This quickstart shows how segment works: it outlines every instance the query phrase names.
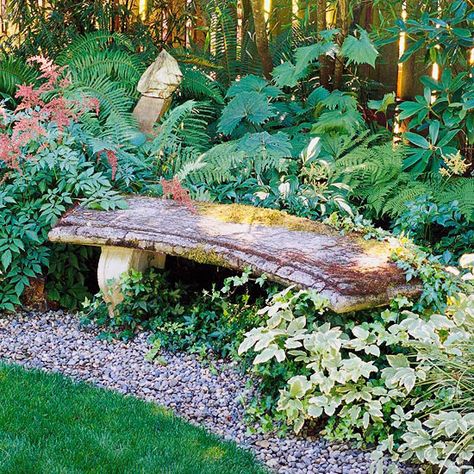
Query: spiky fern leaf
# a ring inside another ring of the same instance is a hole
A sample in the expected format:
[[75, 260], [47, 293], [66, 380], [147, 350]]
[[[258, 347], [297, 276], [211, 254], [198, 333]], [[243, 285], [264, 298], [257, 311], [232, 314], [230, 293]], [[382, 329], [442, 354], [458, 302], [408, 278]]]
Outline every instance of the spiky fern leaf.
[[214, 53], [214, 57], [217, 63], [222, 66], [222, 70], [218, 71], [218, 77], [221, 82], [228, 85], [235, 79], [238, 73], [238, 53], [237, 55], [238, 48], [237, 44], [238, 40], [237, 29], [237, 13], [236, 2], [233, 0], [201, 0], [201, 4], [206, 15], [209, 21], [211, 32], [211, 48]]
[[37, 72], [21, 60], [13, 57], [0, 57], [0, 95], [3, 94], [12, 98], [18, 85], [25, 84], [30, 84], [35, 82], [37, 77]]
[[172, 56], [182, 65], [186, 67], [197, 67], [205, 70], [216, 71], [222, 70], [224, 68], [215, 62], [214, 56], [208, 51], [195, 46], [190, 48], [177, 47], [172, 49]]
[[74, 56], [68, 60], [68, 64], [69, 70], [74, 80], [88, 83], [92, 81], [96, 78], [107, 76], [113, 80], [123, 83], [135, 91], [138, 82], [145, 69], [145, 67], [140, 60], [137, 55], [121, 50], [107, 50], [103, 51], [97, 50], [84, 55]]
[[452, 178], [448, 183], [442, 186], [436, 196], [438, 202], [448, 204], [457, 201], [460, 210], [468, 221], [473, 222], [474, 220], [474, 178]]
[[219, 184], [234, 179], [237, 175], [241, 178], [246, 178], [254, 173], [259, 174], [271, 169], [282, 171], [286, 169], [292, 152], [289, 137], [281, 132], [271, 135], [267, 132], [250, 133], [239, 139], [216, 145], [201, 156], [198, 161], [204, 165], [196, 172], [190, 173], [191, 179], [195, 182], [203, 182], [208, 185]]
[[354, 196], [365, 201], [367, 210], [378, 217], [383, 215], [396, 216], [405, 210], [406, 203], [415, 199], [428, 191], [429, 187], [426, 183], [415, 180], [410, 174], [403, 172], [403, 161], [406, 152], [403, 146], [394, 147], [392, 142], [388, 142], [382, 145], [373, 146], [373, 142], [377, 140], [377, 136], [369, 136], [359, 145], [353, 148], [346, 154], [336, 161], [336, 172], [351, 188]]
[[214, 80], [203, 72], [196, 68], [182, 67], [183, 77], [180, 87], [181, 94], [186, 98], [194, 98], [200, 100], [210, 100], [220, 105], [224, 105], [224, 99], [222, 89], [218, 82]]
[[70, 43], [56, 59], [56, 63], [60, 65], [65, 65], [79, 57], [82, 57], [104, 49], [113, 43], [131, 52], [133, 51], [133, 45], [129, 38], [121, 33], [105, 31], [97, 31], [95, 32], [91, 32], [84, 35], [78, 36]]
[[100, 107], [99, 117], [100, 121], [107, 128], [102, 132], [110, 136], [116, 136], [123, 140], [135, 135], [137, 128], [137, 124], [131, 113], [134, 101], [128, 96], [126, 91], [121, 84], [111, 81], [108, 77], [94, 78], [91, 82], [78, 82], [72, 85], [65, 93], [68, 98], [80, 101], [84, 96], [99, 99]]
[[196, 150], [201, 152], [209, 148], [210, 144], [210, 138], [207, 132], [208, 122], [212, 116], [212, 108], [209, 108], [207, 103], [204, 103], [190, 100], [172, 109], [165, 117], [160, 126], [158, 134], [151, 144], [151, 149], [153, 153], [157, 154], [174, 152], [181, 147], [191, 147]]
[[244, 150], [239, 150], [238, 144], [238, 140], [216, 145], [199, 158], [199, 162], [202, 166], [196, 171], [189, 173], [190, 180], [195, 183], [217, 184], [232, 180], [233, 176], [232, 172], [238, 165], [244, 161], [247, 156]]
[[383, 213], [393, 217], [399, 216], [406, 208], [407, 203], [415, 201], [417, 198], [430, 192], [430, 187], [427, 183], [408, 179], [406, 182], [400, 181], [396, 183], [392, 190], [391, 197], [388, 199], [383, 207]]
[[215, 120], [216, 116], [216, 109], [207, 102], [197, 102], [191, 113], [184, 117], [181, 125], [177, 131], [177, 137], [180, 139], [184, 146], [191, 147], [201, 152], [208, 150], [212, 145], [210, 136], [208, 132], [209, 124]]

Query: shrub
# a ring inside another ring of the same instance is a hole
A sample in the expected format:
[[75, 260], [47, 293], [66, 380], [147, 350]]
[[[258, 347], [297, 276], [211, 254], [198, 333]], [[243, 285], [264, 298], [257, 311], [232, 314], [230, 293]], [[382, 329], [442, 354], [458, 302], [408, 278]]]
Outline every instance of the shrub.
[[[88, 108], [97, 106], [95, 101], [89, 102], [86, 96], [81, 103], [65, 99], [60, 90], [66, 85], [61, 77], [62, 70], [44, 58], [35, 58], [40, 64], [43, 82], [39, 87], [21, 86], [16, 95], [23, 100], [13, 112], [1, 109], [0, 119], [3, 129], [0, 134], [0, 251], [1, 255], [0, 270], [0, 310], [13, 310], [20, 302], [20, 297], [32, 278], [42, 275], [49, 266], [50, 250], [47, 244], [48, 231], [60, 216], [76, 203], [101, 209], [107, 209], [124, 206], [124, 201], [113, 188], [110, 173], [104, 169], [102, 164], [97, 162], [97, 155], [84, 146], [84, 133], [78, 121], [81, 115], [89, 113]], [[68, 306], [78, 303], [69, 298]]]
[[[248, 332], [239, 348], [239, 355], [252, 350], [256, 354], [252, 364], [259, 366], [271, 362], [300, 368], [300, 372], [292, 376], [280, 390], [277, 409], [285, 414], [288, 421], [298, 433], [306, 422], [323, 417], [329, 418], [323, 433], [333, 439], [352, 439], [367, 443], [382, 442], [381, 450], [388, 449], [405, 461], [414, 459], [447, 468], [453, 473], [461, 472], [463, 464], [468, 466], [474, 455], [472, 399], [474, 391], [473, 372], [474, 295], [472, 286], [467, 286], [468, 294], [460, 293], [451, 299], [443, 314], [430, 312], [423, 314], [404, 309], [408, 301], [394, 301], [392, 309], [368, 314], [366, 322], [360, 313], [338, 324], [326, 310], [324, 300], [315, 293], [288, 289], [274, 296], [267, 307], [259, 312], [266, 317], [265, 324]], [[308, 312], [307, 299], [314, 303], [313, 312]], [[282, 383], [276, 376], [275, 382]]]
[[128, 339], [143, 330], [150, 331], [152, 341], [155, 345], [155, 354], [161, 346], [170, 350], [187, 350], [204, 354], [211, 351], [220, 357], [225, 357], [236, 354], [237, 347], [245, 332], [260, 323], [261, 319], [256, 310], [264, 304], [266, 293], [272, 291], [273, 286], [265, 284], [265, 278], [251, 279], [249, 270], [239, 276], [227, 277], [219, 288], [215, 283], [208, 289], [177, 280], [168, 272], [162, 272], [152, 268], [143, 273], [132, 271], [122, 277], [119, 287], [125, 299], [117, 305], [112, 316], [107, 305], [99, 294], [94, 301], [87, 301], [84, 305], [83, 318], [84, 322], [97, 322], [104, 330], [101, 337], [116, 337]]

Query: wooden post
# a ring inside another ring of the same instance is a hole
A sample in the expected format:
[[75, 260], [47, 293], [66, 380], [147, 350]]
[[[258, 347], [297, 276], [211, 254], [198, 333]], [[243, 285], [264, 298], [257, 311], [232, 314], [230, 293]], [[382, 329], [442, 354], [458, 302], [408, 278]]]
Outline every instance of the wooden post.
[[151, 134], [156, 123], [168, 109], [171, 103], [172, 95], [181, 82], [182, 76], [178, 63], [170, 54], [163, 50], [159, 55], [155, 62], [150, 65], [139, 81], [137, 89], [142, 95], [132, 113], [137, 120], [143, 133]]
[[[426, 49], [420, 49], [406, 61], [399, 64], [399, 71], [397, 85], [397, 94], [398, 98], [403, 100], [410, 99], [423, 92], [423, 86], [419, 79], [425, 74], [429, 74], [425, 62]], [[403, 19], [416, 17], [420, 6], [418, 0], [407, 0], [401, 15]], [[406, 40], [408, 39], [405, 34], [402, 42], [401, 38], [400, 55], [410, 47], [410, 43]]]

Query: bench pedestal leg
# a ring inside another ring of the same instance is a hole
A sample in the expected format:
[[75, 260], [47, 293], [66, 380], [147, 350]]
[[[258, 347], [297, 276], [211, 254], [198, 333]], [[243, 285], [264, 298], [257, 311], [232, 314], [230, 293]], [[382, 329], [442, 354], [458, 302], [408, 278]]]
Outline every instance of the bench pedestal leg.
[[141, 250], [118, 247], [111, 247], [105, 246], [101, 248], [101, 254], [98, 267], [98, 281], [99, 287], [104, 296], [104, 300], [110, 304], [111, 316], [115, 306], [123, 300], [123, 296], [120, 292], [118, 283], [122, 274], [131, 270], [134, 270], [142, 272], [151, 266], [159, 268], [164, 268], [165, 264], [166, 255], [158, 253], [149, 252]]

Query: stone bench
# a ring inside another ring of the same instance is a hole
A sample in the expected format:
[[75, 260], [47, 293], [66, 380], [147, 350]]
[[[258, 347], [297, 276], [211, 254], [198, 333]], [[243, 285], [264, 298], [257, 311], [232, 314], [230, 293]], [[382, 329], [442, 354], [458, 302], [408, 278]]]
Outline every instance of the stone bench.
[[419, 293], [419, 287], [406, 281], [404, 272], [390, 261], [391, 246], [385, 242], [367, 241], [357, 234], [341, 235], [330, 227], [305, 219], [290, 216], [283, 212], [246, 206], [196, 203], [195, 210], [172, 200], [144, 197], [129, 197], [126, 210], [98, 211], [77, 207], [63, 217], [49, 233], [49, 240], [53, 242], [98, 246], [102, 248], [98, 271], [99, 286], [113, 306], [120, 301], [121, 296], [112, 282], [131, 269], [142, 271], [151, 266], [164, 268], [166, 255], [182, 257], [199, 262], [240, 270], [250, 266], [256, 274], [266, 274], [269, 279], [279, 282], [317, 290], [328, 299], [333, 310], [340, 313], [388, 304], [391, 299], [398, 295], [413, 296]]

